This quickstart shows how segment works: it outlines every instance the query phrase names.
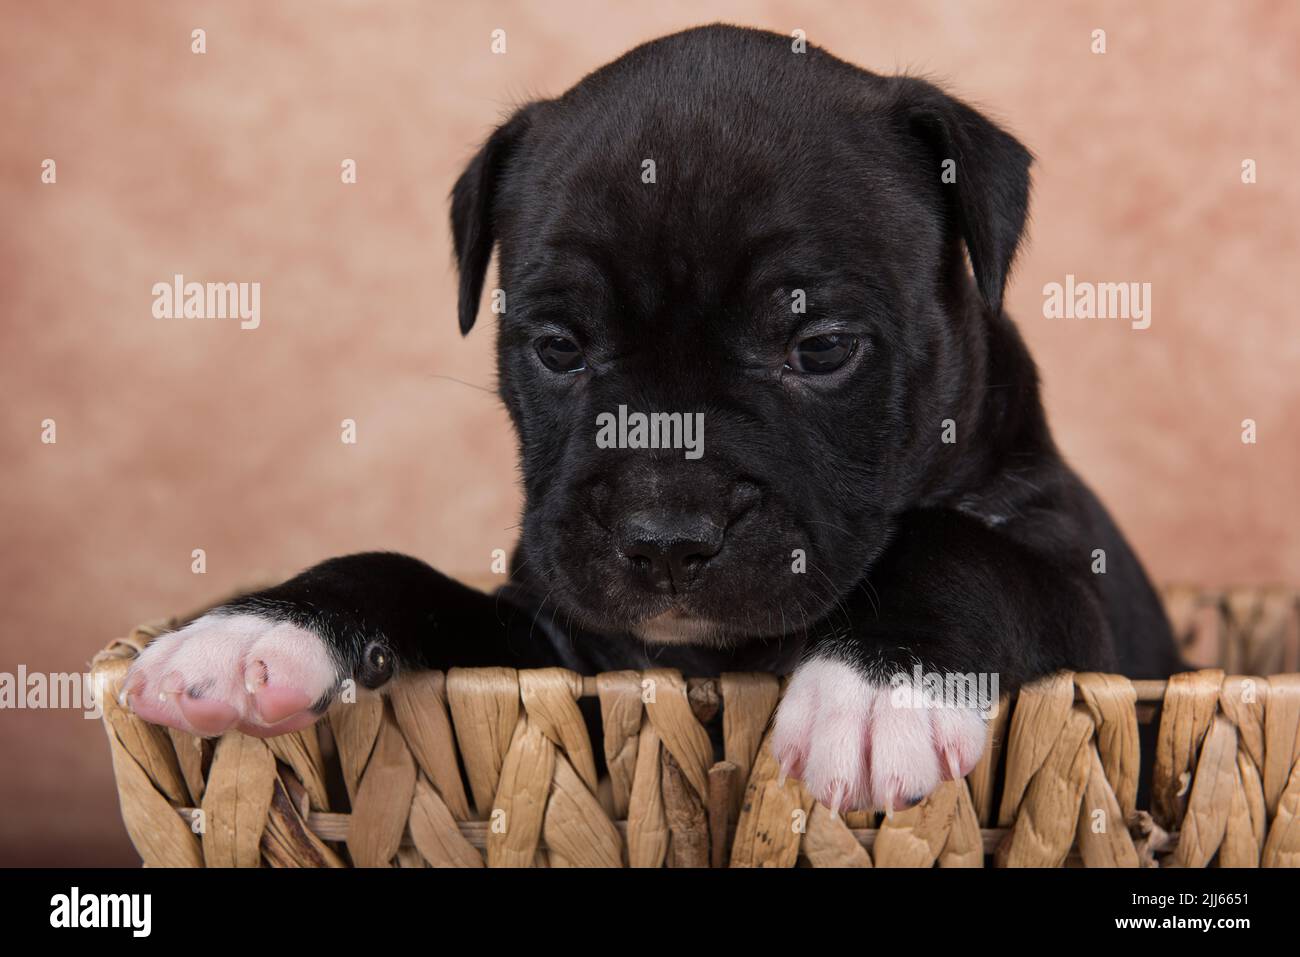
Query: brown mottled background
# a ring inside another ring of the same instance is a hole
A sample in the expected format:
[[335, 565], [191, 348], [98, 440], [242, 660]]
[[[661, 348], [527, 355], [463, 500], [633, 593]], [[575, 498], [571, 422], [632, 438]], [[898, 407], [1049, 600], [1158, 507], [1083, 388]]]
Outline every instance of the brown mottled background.
[[[518, 502], [508, 421], [491, 394], [441, 376], [491, 385], [491, 321], [462, 341], [455, 326], [445, 197], [462, 163], [512, 103], [555, 92], [639, 42], [700, 22], [723, 20], [806, 34], [838, 55], [878, 71], [925, 71], [1003, 118], [1038, 155], [1032, 231], [1007, 299], [1039, 361], [1058, 442], [1113, 508], [1157, 579], [1219, 583], [1300, 581], [1296, 494], [1300, 359], [1296, 288], [1300, 137], [1300, 5], [1289, 3], [847, 3], [658, 1], [651, 3], [134, 2], [129, 4], [4, 0], [0, 45], [0, 463], [1, 671], [80, 671], [97, 648], [141, 621], [186, 609], [251, 580], [288, 574], [327, 556], [370, 547], [408, 550], [455, 574], [482, 575], [492, 548], [510, 546]], [[103, 731], [76, 712], [0, 711], [0, 863], [135, 863], [118, 816]], [[1151, 281], [1155, 319], [1144, 333], [1119, 322], [1052, 322], [1041, 317], [1042, 286], [1069, 273], [1094, 281]], [[191, 279], [262, 282], [262, 327], [152, 319], [150, 286], [179, 272]], [[358, 445], [340, 443], [341, 419], [358, 421]], [[1258, 420], [1259, 444], [1242, 445], [1240, 422]], [[359, 183], [340, 184], [342, 159], [358, 161]], [[490, 54], [489, 33], [507, 30], [508, 54]], [[1107, 30], [1108, 53], [1088, 52], [1093, 28]], [[190, 552], [207, 549], [207, 575], [192, 575]], [[1258, 184], [1242, 185], [1242, 159], [1258, 161]], [[207, 30], [207, 54], [190, 53], [190, 31]], [[39, 442], [44, 418], [57, 420], [57, 445]], [[43, 159], [57, 160], [57, 185], [41, 185]]]

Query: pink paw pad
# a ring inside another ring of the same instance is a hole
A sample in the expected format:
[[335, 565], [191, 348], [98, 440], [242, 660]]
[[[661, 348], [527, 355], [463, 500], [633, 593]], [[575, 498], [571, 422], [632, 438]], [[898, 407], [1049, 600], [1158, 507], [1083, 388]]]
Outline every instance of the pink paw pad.
[[300, 729], [319, 718], [312, 706], [328, 698], [338, 682], [337, 668], [323, 641], [314, 634], [290, 623], [267, 620], [257, 615], [212, 613], [152, 642], [134, 662], [122, 686], [122, 698], [142, 719], [204, 736], [214, 736], [232, 728], [265, 737]]
[[786, 775], [801, 779], [816, 799], [832, 809], [901, 810], [922, 801], [941, 781], [964, 776], [975, 766], [985, 746], [985, 722], [981, 711], [938, 703], [917, 692], [909, 677], [897, 685], [867, 681], [854, 667], [826, 659], [814, 659], [795, 670], [776, 715], [772, 740], [773, 753]]

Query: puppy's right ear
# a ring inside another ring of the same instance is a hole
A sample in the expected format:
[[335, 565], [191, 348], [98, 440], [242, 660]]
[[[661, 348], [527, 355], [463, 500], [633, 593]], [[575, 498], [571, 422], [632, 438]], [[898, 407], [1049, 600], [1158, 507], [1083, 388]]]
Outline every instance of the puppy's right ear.
[[451, 198], [451, 222], [455, 255], [459, 276], [458, 314], [461, 334], [467, 334], [475, 322], [484, 281], [496, 237], [494, 214], [497, 188], [509, 160], [532, 121], [532, 115], [537, 103], [520, 108], [506, 123], [495, 130], [464, 170], [453, 187]]
[[978, 289], [990, 313], [1000, 314], [1008, 274], [1026, 224], [1032, 155], [1018, 140], [979, 112], [925, 81], [910, 77], [891, 78], [910, 133], [918, 134], [930, 147], [933, 159], [953, 162], [953, 178], [941, 180], [953, 221], [966, 245]]

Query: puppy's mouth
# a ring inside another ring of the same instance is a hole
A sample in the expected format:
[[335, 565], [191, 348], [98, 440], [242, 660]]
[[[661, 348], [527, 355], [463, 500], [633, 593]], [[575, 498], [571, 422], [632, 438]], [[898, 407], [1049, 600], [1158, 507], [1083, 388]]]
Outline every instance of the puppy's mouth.
[[650, 643], [674, 645], [700, 645], [714, 643], [720, 638], [723, 630], [718, 623], [694, 616], [680, 609], [671, 609], [631, 625], [631, 631], [635, 636]]

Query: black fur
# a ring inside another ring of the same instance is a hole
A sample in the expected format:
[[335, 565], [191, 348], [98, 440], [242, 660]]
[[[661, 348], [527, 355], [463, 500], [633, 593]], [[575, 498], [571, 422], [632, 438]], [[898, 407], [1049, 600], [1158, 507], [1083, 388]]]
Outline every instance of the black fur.
[[[986, 117], [919, 79], [875, 76], [811, 47], [802, 55], [776, 34], [714, 25], [639, 46], [556, 99], [525, 105], [490, 137], [455, 185], [451, 201], [463, 332], [473, 327], [494, 246], [507, 305], [497, 333], [500, 390], [518, 433], [526, 507], [510, 585], [494, 597], [471, 591], [410, 557], [375, 553], [331, 560], [274, 589], [238, 602], [309, 626], [332, 643], [344, 672], [378, 685], [389, 673], [367, 674], [367, 647], [385, 646], [402, 666], [561, 664], [585, 672], [660, 663], [697, 675], [748, 669], [791, 670], [803, 655], [843, 650], [864, 667], [999, 672], [1003, 691], [1058, 668], [1120, 670], [1137, 677], [1162, 676], [1179, 667], [1166, 619], [1141, 566], [1100, 504], [1058, 455], [1043, 415], [1035, 366], [1000, 304], [1028, 211], [1030, 153]], [[623, 404], [633, 410], [704, 413], [705, 456], [692, 462], [679, 451], [597, 449], [595, 416]], [[858, 337], [859, 348], [839, 371], [801, 377], [783, 366], [796, 338], [831, 329]], [[658, 588], [636, 560], [640, 539], [694, 537], [709, 529], [716, 556], [689, 555]], [[714, 626], [698, 645], [647, 645], [636, 623], [672, 611]], [[558, 375], [541, 364], [534, 343], [547, 334], [573, 338], [586, 354], [586, 372]], [[807, 313], [791, 313], [794, 290], [806, 291]], [[1092, 573], [1094, 549], [1106, 551], [1106, 574]], [[657, 183], [642, 182], [643, 160], [655, 160]], [[795, 549], [807, 554], [806, 573], [791, 571]], [[955, 183], [943, 182], [944, 160], [955, 161]], [[940, 441], [950, 419], [957, 441]]]

